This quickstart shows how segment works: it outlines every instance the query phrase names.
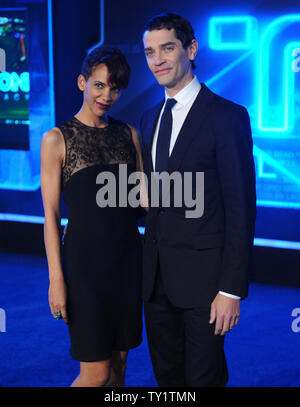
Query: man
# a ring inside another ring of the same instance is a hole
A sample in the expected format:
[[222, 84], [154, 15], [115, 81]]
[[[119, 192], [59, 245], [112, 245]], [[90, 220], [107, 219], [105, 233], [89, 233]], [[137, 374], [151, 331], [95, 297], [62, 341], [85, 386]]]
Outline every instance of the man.
[[[238, 323], [240, 308], [240, 300], [247, 296], [249, 258], [253, 242], [256, 211], [255, 178], [249, 117], [245, 108], [216, 95], [194, 76], [193, 69], [198, 47], [192, 27], [186, 19], [174, 14], [167, 14], [153, 17], [145, 27], [143, 38], [145, 52], [148, 65], [160, 85], [165, 87], [165, 99], [143, 115], [141, 122], [141, 131], [144, 149], [144, 166], [148, 180], [152, 171], [182, 174], [191, 173], [195, 179], [197, 173], [204, 173], [204, 212], [199, 218], [187, 217], [185, 202], [180, 208], [174, 204], [174, 192], [171, 185], [169, 208], [162, 205], [164, 190], [160, 196], [158, 208], [151, 204], [147, 217], [144, 240], [143, 292], [148, 342], [155, 376], [159, 386], [225, 386], [228, 379], [227, 367], [224, 352], [224, 335]], [[197, 194], [194, 178], [192, 185], [193, 197]]]

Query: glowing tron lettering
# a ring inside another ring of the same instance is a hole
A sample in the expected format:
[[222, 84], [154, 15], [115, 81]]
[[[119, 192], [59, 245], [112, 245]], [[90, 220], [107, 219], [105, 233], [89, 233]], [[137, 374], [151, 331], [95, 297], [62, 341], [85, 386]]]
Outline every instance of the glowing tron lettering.
[[20, 90], [26, 93], [30, 92], [29, 74], [28, 72], [24, 72], [19, 75], [15, 72], [10, 73], [6, 72], [2, 72], [1, 74], [0, 72], [0, 91], [5, 92], [17, 92]]

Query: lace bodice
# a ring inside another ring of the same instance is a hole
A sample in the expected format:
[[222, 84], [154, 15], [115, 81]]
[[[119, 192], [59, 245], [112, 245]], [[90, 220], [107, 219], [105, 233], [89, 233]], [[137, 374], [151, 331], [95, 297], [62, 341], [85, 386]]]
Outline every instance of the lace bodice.
[[62, 170], [62, 189], [74, 173], [89, 166], [96, 165], [136, 163], [136, 151], [132, 139], [132, 135], [129, 126], [122, 122], [109, 117], [108, 124], [105, 128], [91, 127], [84, 124], [75, 117], [58, 127], [64, 136], [66, 150], [65, 161]]

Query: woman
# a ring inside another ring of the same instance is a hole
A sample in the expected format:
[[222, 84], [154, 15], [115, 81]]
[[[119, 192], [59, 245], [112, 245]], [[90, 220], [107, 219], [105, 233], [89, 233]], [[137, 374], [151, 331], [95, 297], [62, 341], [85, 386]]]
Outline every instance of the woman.
[[[137, 170], [142, 171], [141, 148], [137, 131], [132, 127], [106, 115], [120, 97], [120, 90], [126, 88], [131, 70], [124, 56], [119, 50], [98, 47], [85, 58], [77, 85], [84, 95], [81, 109], [71, 120], [46, 132], [41, 144], [41, 185], [45, 216], [45, 242], [49, 271], [49, 301], [51, 312], [55, 318], [63, 318], [68, 325], [71, 343], [70, 353], [73, 359], [80, 361], [80, 374], [71, 385], [75, 387], [91, 387], [123, 385], [128, 350], [141, 344], [142, 317], [140, 285], [141, 281], [141, 243], [136, 221], [136, 210], [131, 207], [98, 206], [96, 196], [100, 188], [96, 181], [98, 174], [107, 171], [116, 178], [116, 191], [119, 191], [119, 164], [125, 164], [128, 175]], [[60, 191], [68, 208], [68, 226], [64, 242], [64, 267], [60, 254]]]

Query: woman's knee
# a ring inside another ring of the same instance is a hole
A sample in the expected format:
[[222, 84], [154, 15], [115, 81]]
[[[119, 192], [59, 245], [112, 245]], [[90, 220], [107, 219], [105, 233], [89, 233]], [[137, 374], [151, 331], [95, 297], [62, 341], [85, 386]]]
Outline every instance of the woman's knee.
[[108, 381], [110, 377], [110, 370], [109, 361], [103, 361], [99, 362], [92, 362], [92, 364], [85, 364], [81, 369], [81, 375], [84, 380], [89, 382], [91, 386], [96, 387], [100, 387], [105, 385]]
[[97, 375], [96, 375], [90, 379], [91, 383], [92, 383], [93, 387], [101, 387], [105, 386], [108, 382], [110, 378], [110, 373], [109, 371], [107, 372], [102, 372]]

